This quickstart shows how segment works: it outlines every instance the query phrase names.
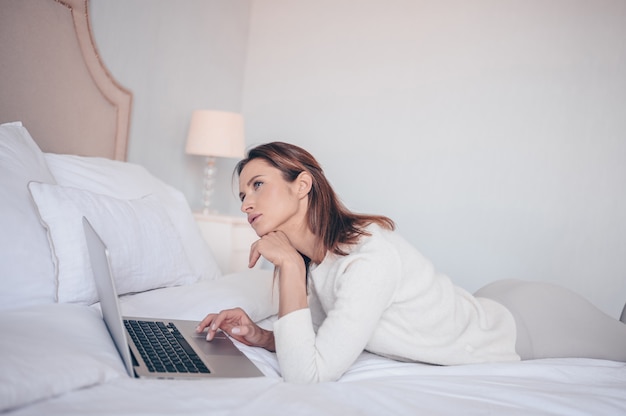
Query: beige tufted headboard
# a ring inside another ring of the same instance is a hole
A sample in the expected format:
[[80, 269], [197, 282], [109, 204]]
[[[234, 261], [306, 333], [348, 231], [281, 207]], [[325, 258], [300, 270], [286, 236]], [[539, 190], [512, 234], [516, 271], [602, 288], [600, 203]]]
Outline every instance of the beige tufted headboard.
[[75, 154], [86, 156], [99, 156], [121, 160], [126, 160], [132, 94], [116, 82], [100, 60], [91, 34], [87, 0], [0, 0], [0, 123], [21, 120], [44, 152]]

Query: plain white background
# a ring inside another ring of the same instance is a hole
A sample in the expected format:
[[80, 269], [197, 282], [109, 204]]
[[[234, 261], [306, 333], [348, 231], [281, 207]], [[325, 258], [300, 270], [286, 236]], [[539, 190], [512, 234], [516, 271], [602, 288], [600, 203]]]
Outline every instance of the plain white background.
[[[626, 298], [626, 5], [622, 0], [478, 1], [356, 0], [190, 0], [179, 2], [163, 0], [89, 1], [96, 44], [113, 76], [134, 93], [129, 158], [184, 192], [194, 208], [199, 206], [203, 158], [183, 154], [190, 113], [199, 107], [243, 112], [248, 146], [277, 139], [307, 147], [318, 159], [346, 205], [357, 211], [385, 214], [397, 221], [399, 231], [459, 285], [471, 291], [498, 278], [518, 278], [556, 282], [582, 294], [610, 315], [618, 316]], [[237, 200], [230, 188], [233, 160], [220, 160], [219, 208], [223, 213], [238, 214]]]

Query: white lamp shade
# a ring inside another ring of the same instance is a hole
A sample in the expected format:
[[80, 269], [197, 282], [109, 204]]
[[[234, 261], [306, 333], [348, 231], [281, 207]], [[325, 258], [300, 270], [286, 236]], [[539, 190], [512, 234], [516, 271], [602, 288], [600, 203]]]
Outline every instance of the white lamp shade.
[[241, 114], [223, 111], [205, 110], [197, 110], [193, 112], [186, 144], [186, 153], [190, 154], [219, 157], [236, 158], [242, 158], [244, 155], [245, 147], [243, 118]]

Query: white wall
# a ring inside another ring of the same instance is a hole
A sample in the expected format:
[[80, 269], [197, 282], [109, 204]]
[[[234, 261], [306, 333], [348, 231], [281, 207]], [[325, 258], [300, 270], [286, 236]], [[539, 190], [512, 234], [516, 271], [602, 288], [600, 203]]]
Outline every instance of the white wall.
[[[122, 1], [90, 0], [90, 12], [95, 41], [104, 63], [116, 79], [133, 93], [133, 104], [130, 131], [128, 161], [143, 165], [159, 178], [183, 191], [194, 209], [200, 208], [204, 157], [184, 154], [185, 142], [192, 111], [196, 109], [213, 109], [239, 112], [241, 108], [242, 86], [247, 44], [250, 4], [248, 0], [225, 1], [217, 0], [126, 0]], [[236, 211], [238, 205], [231, 188], [231, 175], [236, 159], [219, 159], [218, 164], [219, 183], [217, 193], [227, 197], [216, 199], [214, 206], [222, 212]]]
[[[489, 281], [510, 277], [558, 282], [575, 290], [615, 317], [626, 300], [626, 47], [626, 2], [619, 0], [478, 0], [474, 1], [364, 0], [188, 0], [184, 2], [161, 0], [89, 1], [97, 46], [113, 75], [134, 93], [129, 160], [141, 164], [166, 181], [184, 191], [193, 206], [199, 206], [202, 160], [184, 154], [184, 143], [191, 110], [204, 107], [244, 112], [248, 145], [279, 139], [302, 145], [317, 156], [346, 205], [355, 210], [389, 215], [397, 221], [400, 231], [459, 285], [473, 291]], [[237, 214], [237, 203], [229, 188], [232, 163], [221, 161], [220, 210]]]
[[620, 0], [515, 0], [511, 1], [321, 0], [315, 1], [253, 0], [243, 105], [249, 144], [275, 140], [291, 141], [308, 149], [319, 159], [344, 202], [354, 210], [388, 215], [397, 221], [399, 231], [460, 285], [472, 291], [490, 281], [509, 277], [557, 282], [578, 291], [613, 316], [617, 316], [626, 300], [626, 3]]

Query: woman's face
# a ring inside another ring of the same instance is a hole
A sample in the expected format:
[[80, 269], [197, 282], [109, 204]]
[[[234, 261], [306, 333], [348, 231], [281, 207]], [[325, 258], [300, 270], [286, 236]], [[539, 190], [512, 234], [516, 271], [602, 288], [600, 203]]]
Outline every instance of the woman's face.
[[305, 214], [297, 188], [297, 181], [290, 183], [283, 178], [281, 171], [271, 165], [263, 159], [253, 159], [246, 164], [239, 177], [239, 195], [241, 202], [241, 211], [247, 214], [248, 221], [259, 237], [273, 231], [281, 231], [288, 233], [291, 228], [299, 226]]

